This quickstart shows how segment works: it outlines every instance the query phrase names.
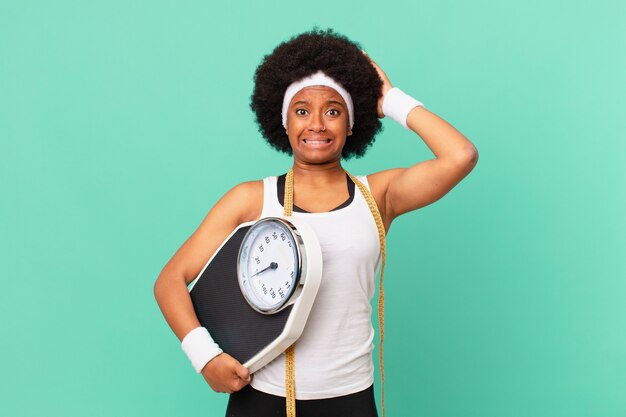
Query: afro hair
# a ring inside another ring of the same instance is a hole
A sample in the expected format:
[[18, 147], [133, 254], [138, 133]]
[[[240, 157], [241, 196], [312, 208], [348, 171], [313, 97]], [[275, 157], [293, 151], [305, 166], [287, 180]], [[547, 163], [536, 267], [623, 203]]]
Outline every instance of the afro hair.
[[254, 77], [254, 89], [251, 99], [250, 107], [255, 114], [259, 131], [273, 148], [292, 156], [289, 139], [283, 127], [281, 113], [284, 94], [289, 85], [320, 70], [343, 86], [350, 94], [354, 104], [354, 124], [352, 132], [342, 151], [342, 158], [361, 157], [375, 140], [375, 136], [382, 130], [382, 124], [378, 118], [377, 107], [378, 100], [382, 93], [382, 81], [368, 57], [363, 54], [360, 45], [337, 33], [330, 28], [324, 31], [315, 26], [311, 31], [297, 35], [277, 46], [271, 54], [265, 56], [256, 70]]

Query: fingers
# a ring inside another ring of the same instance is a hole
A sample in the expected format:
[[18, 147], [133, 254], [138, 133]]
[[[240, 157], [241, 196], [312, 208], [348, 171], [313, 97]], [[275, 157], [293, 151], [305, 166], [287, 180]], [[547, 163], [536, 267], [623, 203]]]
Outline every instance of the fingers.
[[238, 360], [232, 357], [229, 357], [230, 361], [230, 368], [234, 375], [244, 381], [249, 382], [251, 378], [251, 375], [248, 369], [241, 364]]
[[238, 379], [233, 385], [232, 387], [233, 391], [238, 391], [240, 390], [249, 384], [249, 381], [241, 379]]
[[233, 370], [232, 379], [227, 389], [227, 393], [232, 393], [240, 390], [250, 383], [251, 379], [251, 375], [248, 370], [248, 369], [239, 364], [238, 364], [236, 368]]
[[250, 382], [251, 378], [251, 374], [250, 374], [249, 370], [239, 363], [237, 363], [235, 370], [236, 374], [243, 380], [247, 382]]
[[368, 58], [370, 62], [376, 70], [383, 81], [388, 83], [389, 81], [386, 75], [380, 66], [363, 50], [362, 49], [362, 53]]
[[233, 392], [238, 391], [247, 385], [251, 381], [251, 376], [249, 370], [245, 367], [236, 359], [232, 357], [228, 356], [229, 363], [228, 364], [228, 370], [229, 376], [227, 377], [228, 381], [226, 385], [227, 390], [228, 394]]
[[242, 365], [234, 358], [225, 353], [222, 353], [209, 362], [201, 372], [207, 382], [215, 392], [232, 393], [241, 389], [250, 383], [251, 377], [249, 370]]

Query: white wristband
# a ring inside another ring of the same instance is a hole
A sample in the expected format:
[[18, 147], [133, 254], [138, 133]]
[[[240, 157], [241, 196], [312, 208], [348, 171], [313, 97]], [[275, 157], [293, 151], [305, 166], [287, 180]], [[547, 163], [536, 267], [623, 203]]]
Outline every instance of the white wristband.
[[393, 86], [385, 95], [383, 101], [383, 112], [385, 116], [389, 117], [402, 125], [405, 129], [409, 129], [406, 121], [409, 113], [412, 109], [418, 106], [425, 107], [421, 102], [408, 95], [398, 88]]
[[216, 356], [223, 352], [211, 337], [207, 329], [203, 327], [197, 327], [189, 332], [184, 338], [181, 344], [181, 347], [188, 357], [197, 373], [200, 373], [207, 363]]

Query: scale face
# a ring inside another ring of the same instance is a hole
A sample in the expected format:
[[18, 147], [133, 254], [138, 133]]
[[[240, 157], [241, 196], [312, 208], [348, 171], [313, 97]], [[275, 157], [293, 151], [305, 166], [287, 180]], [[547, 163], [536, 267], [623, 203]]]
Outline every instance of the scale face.
[[300, 282], [302, 266], [302, 248], [304, 244], [298, 231], [292, 224], [279, 218], [265, 218], [255, 223], [247, 232], [241, 244], [238, 259], [238, 275], [239, 283], [243, 296], [252, 308], [262, 314], [273, 314], [285, 307], [295, 294]]
[[300, 337], [317, 293], [321, 281], [322, 257], [320, 246], [313, 230], [302, 220], [291, 217], [267, 217], [254, 222], [240, 224], [225, 240], [189, 287], [190, 295], [198, 319], [222, 350], [235, 358], [253, 373], [275, 358]]

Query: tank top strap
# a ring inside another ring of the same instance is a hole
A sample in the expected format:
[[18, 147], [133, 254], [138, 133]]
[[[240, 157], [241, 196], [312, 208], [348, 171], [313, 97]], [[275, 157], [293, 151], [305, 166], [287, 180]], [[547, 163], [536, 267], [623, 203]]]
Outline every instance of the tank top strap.
[[355, 175], [355, 179], [356, 178], [363, 183], [370, 192], [371, 192], [371, 189], [366, 175]]
[[275, 216], [277, 212], [282, 212], [282, 208], [279, 203], [276, 197], [277, 195], [277, 176], [270, 176], [263, 178], [264, 188], [264, 192], [263, 207], [261, 217], [262, 218], [270, 216]]

